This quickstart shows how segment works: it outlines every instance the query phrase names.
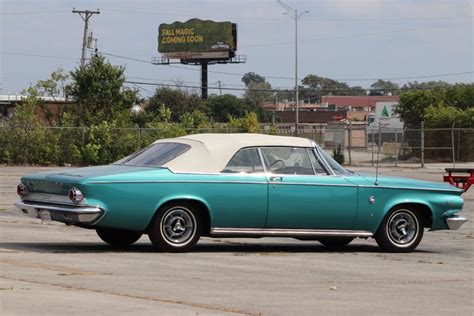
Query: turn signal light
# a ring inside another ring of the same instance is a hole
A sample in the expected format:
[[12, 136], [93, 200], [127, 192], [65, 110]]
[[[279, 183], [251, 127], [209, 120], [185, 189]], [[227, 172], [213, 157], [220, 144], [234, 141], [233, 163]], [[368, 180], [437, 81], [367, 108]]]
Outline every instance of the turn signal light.
[[70, 200], [74, 202], [80, 202], [84, 197], [81, 191], [78, 189], [74, 187], [69, 190], [69, 194], [68, 195]]

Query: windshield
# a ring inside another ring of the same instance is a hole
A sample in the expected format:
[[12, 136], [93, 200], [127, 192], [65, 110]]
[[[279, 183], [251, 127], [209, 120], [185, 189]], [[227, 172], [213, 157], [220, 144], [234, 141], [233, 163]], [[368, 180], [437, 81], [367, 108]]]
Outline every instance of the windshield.
[[334, 160], [334, 158], [329, 155], [326, 151], [318, 147], [317, 149], [320, 154], [334, 172], [335, 174], [340, 175], [344, 175], [349, 174], [349, 172], [341, 166], [338, 162]]
[[177, 143], [157, 143], [136, 152], [114, 163], [115, 164], [131, 165], [140, 166], [150, 166], [157, 167], [162, 166], [167, 163], [189, 150], [191, 146], [185, 144]]

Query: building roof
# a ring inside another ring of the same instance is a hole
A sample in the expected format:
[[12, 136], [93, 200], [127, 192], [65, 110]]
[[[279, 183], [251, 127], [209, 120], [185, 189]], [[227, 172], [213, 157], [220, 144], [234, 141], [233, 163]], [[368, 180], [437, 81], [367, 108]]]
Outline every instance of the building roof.
[[217, 173], [223, 170], [234, 154], [240, 149], [246, 147], [272, 146], [309, 147], [313, 147], [312, 141], [308, 139], [296, 137], [265, 135], [261, 134], [246, 134], [238, 133], [234, 134], [197, 134], [174, 138], [157, 140], [155, 143], [163, 143], [170, 142], [187, 144], [192, 148], [180, 156], [163, 165], [175, 172]]
[[390, 101], [395, 102], [399, 101], [399, 96], [322, 96], [321, 103], [333, 104], [339, 107], [349, 106], [356, 107], [367, 107], [365, 106], [375, 107], [376, 102], [388, 102]]

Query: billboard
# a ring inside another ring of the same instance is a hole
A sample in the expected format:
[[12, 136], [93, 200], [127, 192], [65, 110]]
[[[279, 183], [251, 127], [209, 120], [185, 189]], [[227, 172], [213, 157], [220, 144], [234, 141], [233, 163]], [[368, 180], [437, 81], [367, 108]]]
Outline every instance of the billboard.
[[158, 45], [158, 51], [166, 57], [171, 58], [187, 59], [192, 58], [227, 58], [232, 57], [236, 49], [237, 43], [236, 24], [229, 22], [218, 22], [207, 20], [191, 19], [185, 22], [175, 22], [171, 24], [162, 24], [159, 26]]

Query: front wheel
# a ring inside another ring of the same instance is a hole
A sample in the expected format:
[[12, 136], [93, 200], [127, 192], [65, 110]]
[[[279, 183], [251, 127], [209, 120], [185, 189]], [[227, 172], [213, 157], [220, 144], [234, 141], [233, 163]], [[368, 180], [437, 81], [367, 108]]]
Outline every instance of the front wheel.
[[200, 238], [201, 230], [201, 226], [199, 214], [194, 206], [187, 203], [182, 202], [168, 205], [161, 209], [154, 218], [149, 231], [149, 237], [154, 246], [163, 251], [168, 252], [186, 252], [192, 249]]
[[141, 232], [126, 230], [117, 229], [109, 228], [97, 228], [96, 231], [99, 237], [105, 242], [113, 246], [124, 247], [128, 246], [134, 243], [139, 240], [142, 235]]
[[376, 234], [375, 237], [377, 244], [384, 250], [390, 252], [412, 252], [419, 244], [423, 236], [423, 224], [420, 217], [413, 210], [404, 208], [398, 208], [389, 213], [383, 221]]

